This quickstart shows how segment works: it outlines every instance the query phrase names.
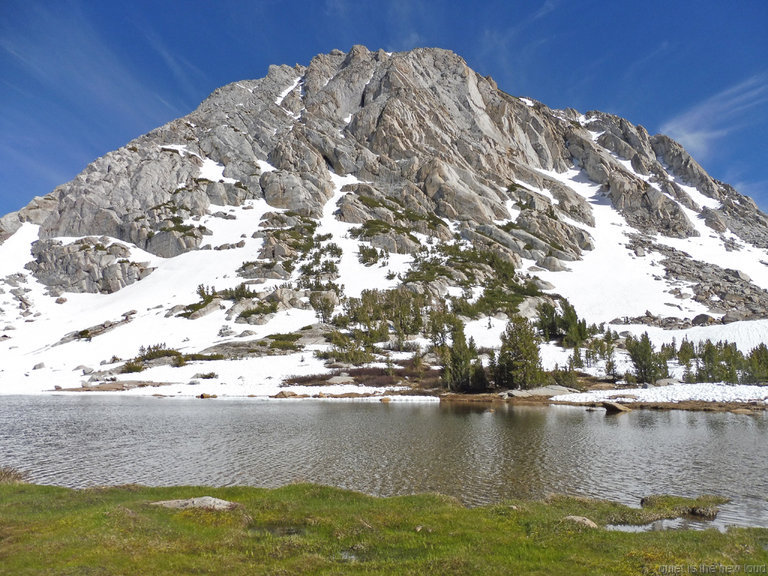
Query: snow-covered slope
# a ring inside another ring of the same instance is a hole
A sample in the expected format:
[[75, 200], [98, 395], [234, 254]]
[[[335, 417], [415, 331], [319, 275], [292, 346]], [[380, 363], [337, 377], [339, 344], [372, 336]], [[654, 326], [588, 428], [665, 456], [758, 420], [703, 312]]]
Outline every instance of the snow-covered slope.
[[[337, 327], [322, 323], [318, 301], [327, 299], [338, 316], [367, 290], [404, 290], [423, 299], [423, 308], [464, 310], [467, 335], [480, 347], [495, 348], [512, 312], [534, 317], [538, 303], [569, 301], [582, 318], [626, 334], [648, 332], [655, 343], [728, 339], [746, 352], [768, 339], [768, 216], [728, 185], [712, 180], [678, 144], [608, 114], [552, 110], [534, 100], [507, 95], [449, 51], [426, 49], [392, 55], [355, 46], [347, 55], [337, 51], [316, 57], [309, 66], [275, 67], [261, 80], [239, 82], [218, 90], [195, 111], [97, 160], [73, 180], [0, 222], [0, 395], [130, 383], [128, 393], [274, 395], [285, 378], [332, 372], [334, 368], [314, 355], [331, 347], [326, 337]], [[148, 362], [141, 373], [123, 368], [144, 349], [161, 344], [182, 354], [223, 354], [223, 359]], [[569, 352], [549, 344], [541, 350], [546, 369], [567, 363]], [[361, 390], [342, 375], [323, 389], [336, 395]], [[410, 346], [428, 346], [424, 331], [406, 335]], [[392, 352], [388, 362], [412, 357], [412, 353]], [[385, 394], [386, 388], [365, 388], [368, 393]], [[306, 387], [288, 386], [287, 390], [306, 394]], [[396, 341], [396, 326], [390, 322], [390, 340]], [[386, 367], [385, 351], [376, 359]], [[619, 354], [620, 370], [629, 365]]]

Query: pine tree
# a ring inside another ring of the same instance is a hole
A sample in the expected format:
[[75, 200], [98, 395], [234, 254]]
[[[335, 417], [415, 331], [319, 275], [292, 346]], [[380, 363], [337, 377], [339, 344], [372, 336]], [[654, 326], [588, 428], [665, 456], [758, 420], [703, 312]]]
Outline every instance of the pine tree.
[[639, 382], [653, 383], [658, 379], [663, 378], [668, 376], [668, 369], [667, 364], [661, 355], [655, 352], [647, 332], [637, 340], [630, 336], [626, 341], [626, 347], [634, 366], [636, 377]]
[[571, 361], [570, 363], [572, 368], [578, 369], [582, 369], [584, 366], [584, 362], [581, 354], [580, 347], [576, 346], [571, 356]]
[[695, 348], [693, 344], [686, 338], [684, 338], [680, 345], [677, 355], [678, 361], [682, 366], [689, 367], [691, 362], [696, 356]]
[[335, 307], [335, 303], [331, 295], [319, 292], [315, 292], [310, 295], [310, 304], [314, 309], [319, 320], [324, 323], [328, 323], [331, 319]]
[[537, 324], [537, 328], [541, 333], [544, 341], [549, 341], [559, 336], [558, 317], [557, 311], [553, 305], [547, 302], [542, 302], [537, 308], [538, 317]]
[[486, 392], [490, 387], [486, 371], [481, 362], [480, 359], [476, 359], [473, 363], [471, 369], [471, 392]]
[[452, 342], [447, 355], [447, 361], [444, 368], [443, 378], [448, 389], [452, 391], [459, 391], [466, 392], [471, 390], [471, 380], [472, 372], [471, 368], [472, 354], [467, 344], [462, 323], [458, 322], [454, 327], [452, 331]]
[[744, 381], [751, 383], [764, 383], [768, 382], [768, 348], [763, 342], [751, 351], [746, 360], [746, 366], [744, 374]]
[[496, 386], [503, 388], [516, 388], [529, 389], [541, 384], [542, 374], [539, 350], [539, 343], [533, 328], [526, 319], [518, 316], [512, 316], [509, 321], [506, 329], [501, 338], [501, 346], [496, 362], [494, 377]]

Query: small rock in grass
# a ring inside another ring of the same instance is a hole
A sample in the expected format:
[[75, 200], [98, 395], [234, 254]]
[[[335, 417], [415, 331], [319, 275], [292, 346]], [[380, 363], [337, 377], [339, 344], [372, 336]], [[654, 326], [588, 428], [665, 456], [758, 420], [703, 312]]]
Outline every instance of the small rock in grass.
[[240, 504], [208, 496], [193, 498], [153, 502], [152, 505], [175, 509], [188, 509], [193, 508], [211, 510], [231, 510], [238, 507]]
[[593, 521], [588, 518], [581, 516], [576, 516], [570, 515], [572, 516], [566, 516], [562, 521], [566, 521], [581, 525], [588, 528], [595, 529], [599, 526]]

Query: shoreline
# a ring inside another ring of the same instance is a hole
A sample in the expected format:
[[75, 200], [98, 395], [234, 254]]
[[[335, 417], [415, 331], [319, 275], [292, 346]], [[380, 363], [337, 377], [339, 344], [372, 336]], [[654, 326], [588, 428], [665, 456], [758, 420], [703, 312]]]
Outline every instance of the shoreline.
[[[755, 402], [717, 402], [698, 400], [688, 400], [677, 402], [646, 402], [640, 401], [619, 403], [630, 410], [671, 410], [717, 412], [730, 412], [740, 414], [758, 414], [768, 411], [768, 405]], [[515, 397], [506, 399], [498, 397], [492, 398], [488, 397], [493, 395], [445, 395], [440, 397], [441, 402], [456, 404], [512, 405], [563, 406], [581, 407], [587, 409], [600, 409], [605, 408], [605, 401], [598, 400], [584, 402], [552, 400], [552, 397], [542, 396]]]
[[[91, 395], [130, 396], [142, 396], [160, 398], [206, 399], [249, 399], [266, 401], [273, 400], [326, 400], [379, 402], [384, 404], [413, 402], [436, 403], [451, 405], [481, 406], [492, 409], [497, 406], [572, 406], [592, 410], [605, 408], [606, 403], [619, 404], [629, 410], [670, 410], [716, 412], [727, 412], [746, 415], [758, 415], [768, 411], [768, 403], [753, 400], [745, 401], [719, 401], [692, 399], [676, 401], [659, 401], [627, 400], [621, 389], [612, 390], [614, 398], [579, 401], [554, 399], [555, 395], [538, 394], [502, 397], [503, 392], [475, 394], [413, 389], [403, 390], [337, 393], [318, 391], [304, 393], [288, 390], [269, 395], [249, 394], [236, 395], [228, 394], [217, 394], [214, 387], [196, 394], [163, 394], [162, 388], [176, 383], [160, 383], [145, 381], [124, 381], [102, 386], [51, 389], [33, 393], [14, 393], [9, 396]], [[131, 394], [131, 391], [141, 388], [157, 388], [156, 392], [149, 394]]]

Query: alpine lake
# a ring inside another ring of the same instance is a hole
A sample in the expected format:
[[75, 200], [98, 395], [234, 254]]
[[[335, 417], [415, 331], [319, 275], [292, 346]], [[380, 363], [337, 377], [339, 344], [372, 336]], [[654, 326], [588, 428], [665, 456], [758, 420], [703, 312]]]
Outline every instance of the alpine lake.
[[712, 524], [721, 529], [729, 525], [768, 527], [768, 414], [747, 415], [719, 412], [637, 410], [617, 416], [573, 406], [472, 406], [440, 403], [232, 399], [211, 400], [74, 394], [74, 395], [0, 396], [0, 464], [26, 472], [34, 483], [75, 487], [133, 484], [153, 486], [190, 485], [275, 487], [302, 482], [330, 485], [380, 496], [435, 492], [455, 497], [468, 506], [496, 503], [511, 498], [543, 498], [552, 494], [587, 496], [639, 507], [641, 498], [657, 493], [693, 497], [708, 493], [729, 498]]

